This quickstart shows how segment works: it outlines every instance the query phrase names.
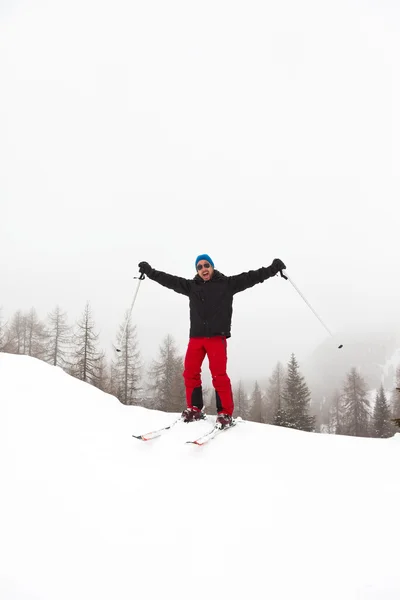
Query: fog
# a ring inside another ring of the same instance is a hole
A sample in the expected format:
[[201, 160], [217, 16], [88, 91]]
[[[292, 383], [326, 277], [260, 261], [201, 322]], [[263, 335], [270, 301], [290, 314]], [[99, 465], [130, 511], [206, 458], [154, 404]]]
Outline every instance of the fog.
[[[385, 331], [400, 327], [399, 242], [400, 186], [400, 7], [394, 1], [278, 2], [177, 1], [101, 2], [93, 0], [38, 2], [2, 1], [0, 8], [0, 303], [5, 317], [34, 306], [42, 319], [58, 303], [74, 322], [90, 301], [104, 348], [109, 350], [135, 291], [138, 261], [146, 260], [155, 268], [188, 278], [195, 276], [194, 259], [199, 253], [210, 253], [217, 269], [228, 275], [269, 265], [276, 256], [282, 259], [297, 286], [344, 345], [351, 331]], [[328, 335], [290, 283], [277, 277], [236, 296], [229, 352], [229, 372], [232, 379], [260, 377], [280, 360], [286, 363], [292, 351], [303, 361]], [[146, 280], [141, 287], [133, 313], [143, 358], [152, 359], [167, 332], [174, 336], [183, 354], [189, 330], [187, 299]]]

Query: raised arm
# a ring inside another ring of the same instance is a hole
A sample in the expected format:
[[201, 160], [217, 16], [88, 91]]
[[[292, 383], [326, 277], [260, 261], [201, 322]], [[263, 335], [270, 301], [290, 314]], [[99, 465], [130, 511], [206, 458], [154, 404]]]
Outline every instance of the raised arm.
[[154, 281], [167, 288], [171, 289], [176, 292], [187, 296], [189, 295], [190, 287], [191, 280], [172, 275], [164, 272], [153, 269], [147, 262], [140, 262], [138, 266], [140, 273], [144, 274], [150, 279]]
[[274, 276], [279, 272], [286, 268], [285, 264], [279, 259], [275, 259], [269, 267], [262, 267], [256, 270], [251, 270], [228, 278], [233, 294], [243, 291], [259, 283], [261, 283], [267, 279]]

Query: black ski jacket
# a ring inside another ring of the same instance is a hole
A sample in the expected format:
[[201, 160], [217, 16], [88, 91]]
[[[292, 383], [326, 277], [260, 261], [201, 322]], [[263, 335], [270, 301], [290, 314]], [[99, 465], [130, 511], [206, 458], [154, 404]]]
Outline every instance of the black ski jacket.
[[146, 275], [151, 279], [166, 287], [189, 297], [190, 313], [190, 337], [211, 337], [220, 335], [228, 338], [231, 334], [231, 324], [233, 308], [233, 295], [260, 283], [276, 274], [270, 266], [232, 276], [226, 276], [214, 269], [212, 278], [205, 282], [198, 274], [192, 279], [186, 279], [153, 269]]

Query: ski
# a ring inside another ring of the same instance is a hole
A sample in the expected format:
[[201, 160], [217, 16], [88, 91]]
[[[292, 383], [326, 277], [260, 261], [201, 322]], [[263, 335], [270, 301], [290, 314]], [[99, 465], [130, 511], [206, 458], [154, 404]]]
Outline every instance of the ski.
[[166, 426], [161, 428], [144, 434], [136, 435], [133, 434], [132, 437], [144, 441], [148, 441], [152, 439], [156, 438], [162, 435], [171, 429], [178, 423], [182, 421], [183, 422], [181, 417], [180, 417], [170, 424]]
[[[137, 435], [133, 434], [132, 437], [144, 441], [148, 441], [156, 438], [171, 430], [174, 426], [180, 422], [185, 423], [181, 415], [180, 417], [170, 424], [166, 426], [156, 430], [143, 434]], [[203, 420], [207, 418], [205, 414], [201, 419], [191, 422], [198, 422]]]
[[227, 427], [221, 428], [219, 424], [216, 423], [212, 429], [206, 433], [194, 440], [190, 440], [185, 443], [190, 444], [194, 444], [200, 446], [204, 445], [216, 437], [220, 433], [224, 432], [230, 429], [242, 420], [239, 416], [237, 419], [233, 420], [231, 425]]

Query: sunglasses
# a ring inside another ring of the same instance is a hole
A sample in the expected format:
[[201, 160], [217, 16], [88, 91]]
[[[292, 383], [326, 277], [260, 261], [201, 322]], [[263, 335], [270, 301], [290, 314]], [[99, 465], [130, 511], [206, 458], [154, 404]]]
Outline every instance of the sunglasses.
[[208, 268], [206, 269], [210, 268], [210, 264], [207, 262], [203, 264], [198, 264], [197, 266], [197, 270], [200, 271], [204, 269], [202, 268]]

